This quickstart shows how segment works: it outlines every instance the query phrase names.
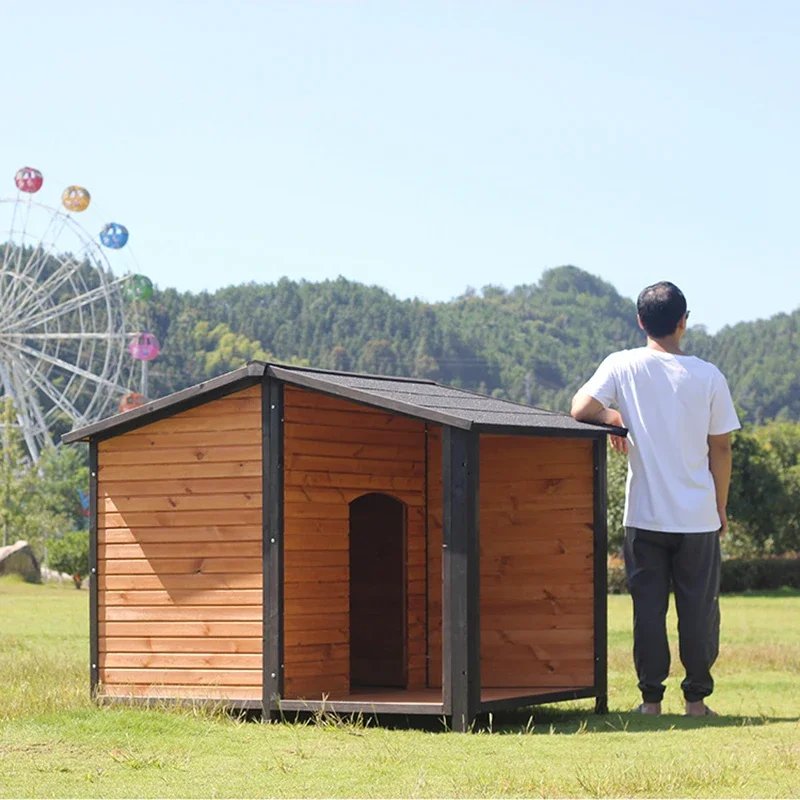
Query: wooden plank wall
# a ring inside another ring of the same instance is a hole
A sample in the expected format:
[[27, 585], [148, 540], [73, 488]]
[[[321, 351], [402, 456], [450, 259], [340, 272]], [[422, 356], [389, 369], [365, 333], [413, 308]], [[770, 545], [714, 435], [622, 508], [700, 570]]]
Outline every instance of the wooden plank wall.
[[481, 674], [483, 687], [532, 687], [593, 686], [594, 680], [593, 620], [593, 480], [592, 441], [533, 437], [481, 436]]
[[[534, 437], [485, 436], [481, 437], [480, 479], [481, 611], [481, 672], [483, 688], [586, 686], [593, 685], [593, 487], [592, 445], [589, 441]], [[429, 606], [430, 686], [441, 686], [441, 489], [435, 498], [434, 493], [441, 484], [441, 434], [433, 428], [429, 429]]]
[[99, 675], [104, 695], [261, 699], [262, 579], [261, 386], [256, 386], [99, 443], [98, 501]]
[[284, 696], [288, 698], [319, 698], [321, 694], [347, 693], [350, 687], [349, 666], [349, 502], [368, 492], [386, 492], [408, 505], [407, 558], [409, 688], [425, 687], [425, 424], [326, 395], [287, 386], [284, 399], [285, 434], [284, 585]]

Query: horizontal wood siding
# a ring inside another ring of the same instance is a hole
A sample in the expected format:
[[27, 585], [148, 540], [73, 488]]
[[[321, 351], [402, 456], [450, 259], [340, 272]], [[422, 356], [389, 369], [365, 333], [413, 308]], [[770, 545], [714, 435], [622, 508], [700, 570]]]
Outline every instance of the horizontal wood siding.
[[385, 492], [408, 505], [407, 558], [409, 688], [425, 688], [425, 435], [422, 423], [314, 392], [286, 386], [284, 400], [284, 455], [285, 459], [284, 558], [284, 697], [316, 699], [324, 693], [349, 692], [349, 502], [368, 492]]
[[103, 695], [252, 700], [261, 699], [262, 599], [261, 388], [252, 387], [98, 444], [98, 584], [99, 674]]
[[593, 619], [593, 488], [592, 445], [591, 441], [532, 437], [482, 436], [480, 470], [481, 514], [481, 675], [483, 687], [527, 687], [592, 686], [594, 678]]

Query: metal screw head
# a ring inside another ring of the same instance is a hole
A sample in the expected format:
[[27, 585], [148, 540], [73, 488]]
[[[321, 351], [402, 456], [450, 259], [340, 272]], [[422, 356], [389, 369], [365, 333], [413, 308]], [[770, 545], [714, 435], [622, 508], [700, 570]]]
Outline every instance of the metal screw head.
[[271, 537], [270, 542], [274, 544], [276, 542], [275, 538], [272, 538]]
[[276, 673], [272, 672], [274, 673], [271, 673], [271, 677], [272, 679], [276, 679]]

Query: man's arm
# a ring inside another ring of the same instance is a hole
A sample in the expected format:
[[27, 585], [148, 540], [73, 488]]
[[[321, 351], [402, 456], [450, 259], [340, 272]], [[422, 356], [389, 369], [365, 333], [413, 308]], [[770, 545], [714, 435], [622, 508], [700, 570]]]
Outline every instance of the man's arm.
[[[622, 418], [619, 412], [605, 407], [595, 398], [583, 390], [579, 390], [573, 398], [571, 409], [571, 415], [576, 420], [589, 423], [596, 423], [612, 425], [619, 427], [624, 427]], [[627, 453], [628, 449], [627, 440], [619, 436], [610, 436], [612, 445], [617, 452]]]
[[709, 466], [714, 480], [716, 495], [716, 503], [721, 522], [721, 529], [720, 534], [724, 535], [727, 531], [727, 515], [726, 510], [728, 499], [732, 470], [732, 451], [729, 433], [719, 435], [708, 435], [709, 455]]
[[590, 423], [610, 424], [614, 425], [621, 424], [616, 421], [610, 421], [607, 417], [611, 414], [616, 413], [619, 418], [618, 412], [612, 412], [604, 407], [598, 400], [582, 390], [577, 392], [573, 399], [571, 409], [571, 414], [573, 418], [579, 421]]

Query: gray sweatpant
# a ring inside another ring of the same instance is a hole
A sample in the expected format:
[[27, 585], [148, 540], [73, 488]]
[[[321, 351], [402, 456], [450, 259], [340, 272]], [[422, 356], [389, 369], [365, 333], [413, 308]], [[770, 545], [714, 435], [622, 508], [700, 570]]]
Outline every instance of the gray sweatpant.
[[720, 583], [721, 559], [718, 532], [693, 534], [655, 532], [634, 528], [626, 528], [624, 551], [627, 582], [633, 600], [634, 620], [634, 660], [643, 702], [661, 702], [665, 689], [664, 683], [670, 670], [670, 652], [667, 637], [666, 620], [671, 582], [674, 591], [678, 618], [680, 657], [687, 675], [681, 685], [686, 700], [694, 703], [712, 694], [714, 684], [710, 671], [718, 655], [720, 613], [718, 600]]

